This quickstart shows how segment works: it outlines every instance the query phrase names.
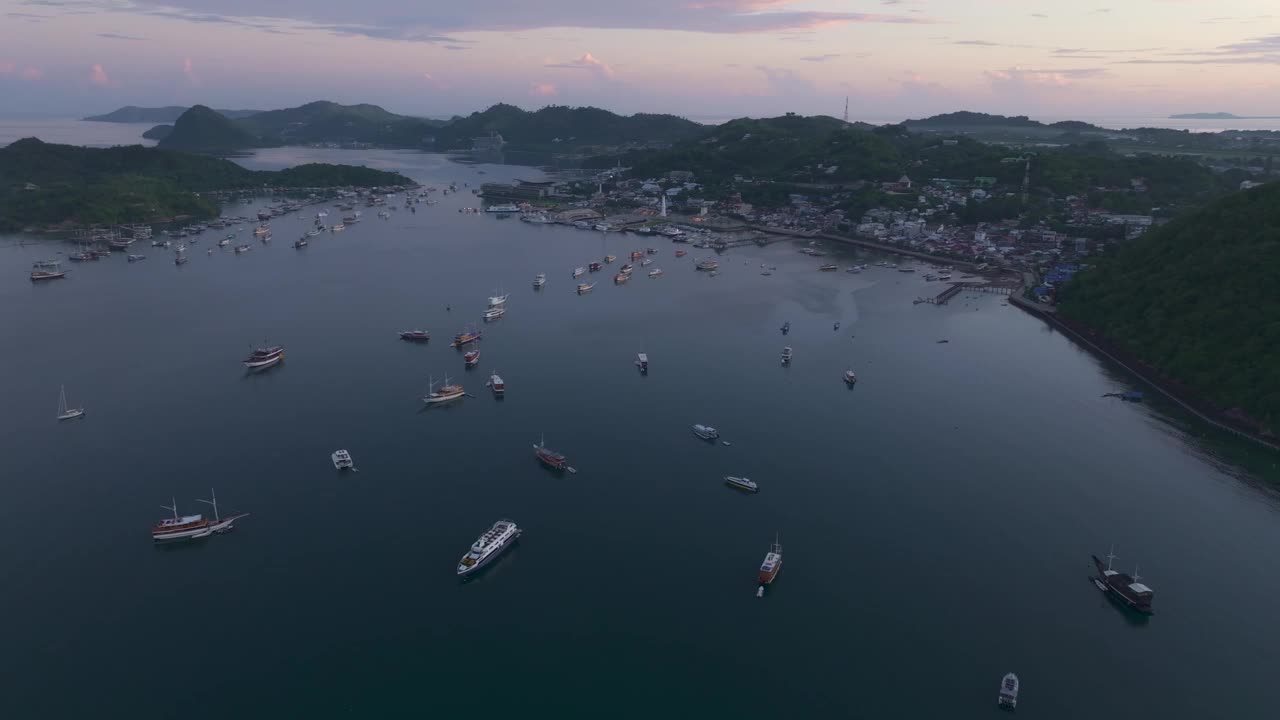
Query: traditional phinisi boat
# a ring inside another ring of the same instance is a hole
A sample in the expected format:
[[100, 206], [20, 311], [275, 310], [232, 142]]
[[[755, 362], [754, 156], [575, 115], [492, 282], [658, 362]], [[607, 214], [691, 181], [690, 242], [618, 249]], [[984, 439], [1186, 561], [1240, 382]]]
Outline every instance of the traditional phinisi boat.
[[766, 555], [761, 565], [758, 575], [759, 589], [756, 596], [763, 596], [764, 587], [772, 583], [776, 578], [781, 569], [782, 561], [782, 549], [776, 535], [775, 541]]
[[505, 395], [505, 382], [495, 371], [491, 375], [487, 383], [494, 395], [500, 397]]
[[463, 386], [451, 383], [447, 375], [442, 386], [436, 391], [433, 378], [429, 378], [429, 388], [428, 393], [423, 399], [426, 404], [436, 404], [455, 400], [465, 396], [465, 391]]
[[281, 346], [272, 346], [268, 347], [255, 349], [243, 362], [244, 366], [250, 370], [258, 370], [270, 367], [278, 363], [283, 359], [284, 348]]

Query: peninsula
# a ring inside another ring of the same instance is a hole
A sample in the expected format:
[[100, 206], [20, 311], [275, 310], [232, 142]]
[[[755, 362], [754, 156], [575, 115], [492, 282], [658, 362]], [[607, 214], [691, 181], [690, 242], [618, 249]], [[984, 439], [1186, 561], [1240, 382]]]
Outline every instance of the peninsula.
[[199, 219], [217, 216], [219, 204], [201, 194], [210, 191], [270, 187], [300, 189], [407, 186], [414, 182], [399, 174], [348, 165], [306, 164], [279, 171], [250, 171], [228, 160], [143, 146], [121, 146], [101, 149], [47, 143], [29, 137], [0, 149], [0, 231], [71, 229], [80, 225], [158, 222], [181, 216]]

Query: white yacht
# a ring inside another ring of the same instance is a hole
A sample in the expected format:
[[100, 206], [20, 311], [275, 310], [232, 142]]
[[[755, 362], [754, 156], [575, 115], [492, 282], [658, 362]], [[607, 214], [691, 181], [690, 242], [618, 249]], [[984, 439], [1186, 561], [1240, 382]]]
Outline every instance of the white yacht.
[[488, 307], [493, 308], [504, 305], [509, 298], [509, 294], [505, 294], [501, 289], [493, 296], [490, 296], [488, 300]]
[[60, 421], [75, 419], [84, 417], [85, 412], [83, 408], [72, 408], [68, 406], [65, 390], [65, 385], [60, 389], [60, 396], [58, 413], [57, 418]]
[[336, 470], [345, 470], [354, 468], [354, 464], [350, 454], [347, 450], [341, 449], [332, 453], [332, 460]]
[[533, 283], [533, 287], [540, 288], [544, 286], [546, 282], [546, 277], [545, 273], [540, 273], [535, 276]]
[[695, 435], [704, 440], [716, 440], [719, 436], [718, 431], [713, 427], [700, 424], [695, 424], [692, 428]]
[[476, 572], [497, 557], [514, 543], [522, 532], [515, 523], [509, 520], [499, 520], [475, 541], [467, 554], [462, 557], [457, 566], [457, 575], [464, 576]]

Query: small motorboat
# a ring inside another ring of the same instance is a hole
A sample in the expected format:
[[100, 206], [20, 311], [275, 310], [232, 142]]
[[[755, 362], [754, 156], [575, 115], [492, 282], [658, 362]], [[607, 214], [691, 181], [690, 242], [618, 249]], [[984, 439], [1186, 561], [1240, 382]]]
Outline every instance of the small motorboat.
[[675, 256], [678, 257], [684, 257], [688, 252], [682, 249], [677, 249], [675, 252]]
[[790, 322], [786, 320], [781, 328], [781, 332], [785, 335], [789, 333], [790, 327]]
[[653, 262], [652, 258], [644, 258], [640, 263], [642, 267], [647, 266], [652, 264]]
[[847, 385], [852, 386], [856, 383], [856, 375], [852, 369], [845, 369], [843, 376], [843, 380]]
[[464, 353], [464, 363], [467, 368], [472, 368], [477, 366], [480, 355], [479, 350], [473, 350]]
[[828, 272], [832, 272], [838, 270], [838, 266], [834, 264], [824, 264], [819, 267], [820, 271]]
[[427, 342], [430, 338], [429, 332], [424, 330], [408, 330], [399, 332], [399, 337], [403, 340], [415, 342]]
[[635, 364], [642, 374], [647, 374], [649, 365], [648, 357], [646, 353], [638, 353]]
[[577, 293], [581, 295], [590, 292], [594, 287], [596, 283], [580, 283], [577, 287]]
[[354, 468], [354, 464], [349, 452], [345, 449], [341, 449], [332, 453], [332, 461], [336, 470], [346, 470]]
[[659, 268], [651, 271], [647, 274], [651, 278], [655, 278], [663, 276], [663, 270]]
[[785, 346], [781, 354], [781, 361], [782, 365], [789, 365], [793, 358], [793, 350], [791, 346]]
[[630, 273], [618, 273], [614, 278], [615, 284], [620, 284], [624, 283], [628, 281], [630, 277]]
[[607, 264], [612, 263], [616, 261], [617, 257], [613, 255], [606, 255], [603, 260]]
[[998, 698], [998, 706], [1004, 709], [1013, 710], [1016, 708], [1018, 695], [1020, 686], [1020, 681], [1016, 674], [1010, 672], [1003, 677], [1001, 683]]
[[128, 263], [137, 262], [145, 259], [146, 257], [145, 255], [137, 254], [129, 254], [127, 257]]
[[589, 271], [594, 272], [600, 271], [602, 268], [602, 262], [591, 262], [588, 267]]
[[301, 237], [294, 241], [293, 246], [296, 249], [300, 249], [305, 247], [309, 244], [307, 238], [305, 237]]
[[586, 273], [586, 269], [582, 267], [576, 267], [572, 272], [572, 277], [576, 278], [581, 276]]
[[758, 484], [748, 478], [731, 476], [725, 476], [724, 479], [727, 484], [732, 487], [749, 492], [754, 493], [758, 492]]
[[713, 441], [719, 438], [719, 433], [714, 427], [700, 424], [696, 424], [692, 426], [693, 433], [698, 437], [705, 440]]

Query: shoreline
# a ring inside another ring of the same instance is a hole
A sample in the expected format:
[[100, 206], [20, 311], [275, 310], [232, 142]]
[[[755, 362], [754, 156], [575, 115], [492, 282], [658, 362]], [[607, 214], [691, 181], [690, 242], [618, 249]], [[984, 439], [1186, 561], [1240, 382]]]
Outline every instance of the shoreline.
[[1157, 371], [1122, 349], [1113, 345], [1090, 328], [1065, 318], [1022, 297], [1020, 291], [1009, 299], [1015, 306], [1040, 319], [1081, 347], [1117, 365], [1206, 424], [1271, 450], [1280, 452], [1280, 441], [1264, 436], [1256, 431], [1237, 422], [1200, 395], [1170, 379], [1161, 377]]

